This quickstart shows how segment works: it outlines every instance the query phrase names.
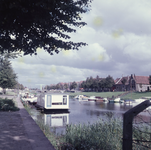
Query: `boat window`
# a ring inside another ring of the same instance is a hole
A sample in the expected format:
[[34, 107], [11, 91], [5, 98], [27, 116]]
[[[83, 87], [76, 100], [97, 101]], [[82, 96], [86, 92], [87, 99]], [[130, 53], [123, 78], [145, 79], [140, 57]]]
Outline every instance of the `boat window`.
[[50, 107], [51, 105], [51, 97], [49, 96], [47, 96], [47, 107]]
[[62, 105], [62, 103], [52, 103], [52, 105]]
[[65, 95], [63, 95], [63, 105], [67, 105], [67, 96]]

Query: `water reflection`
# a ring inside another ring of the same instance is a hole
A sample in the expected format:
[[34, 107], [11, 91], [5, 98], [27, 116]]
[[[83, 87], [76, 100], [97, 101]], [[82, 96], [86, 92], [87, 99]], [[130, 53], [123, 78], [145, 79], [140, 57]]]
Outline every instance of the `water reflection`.
[[61, 113], [63, 114], [59, 113], [61, 114], [44, 114], [44, 123], [50, 126], [51, 127], [65, 127], [68, 123], [69, 125], [69, 113]]
[[[80, 102], [77, 100], [70, 99], [69, 108], [70, 106], [70, 113], [63, 113], [65, 112], [52, 114], [35, 113], [34, 117], [43, 121], [43, 123], [49, 125], [51, 130], [55, 131], [56, 135], [58, 133], [64, 133], [65, 131], [65, 126], [68, 124], [81, 124], [94, 123], [100, 119], [101, 118], [105, 119], [112, 116], [120, 118], [121, 117], [122, 119], [124, 112], [125, 112], [130, 109], [136, 105], [138, 104], [134, 103], [131, 105], [125, 105], [121, 103], [110, 103], [96, 102], [92, 102], [88, 101]], [[151, 115], [148, 115], [143, 112], [142, 114], [146, 116], [147, 120], [151, 120], [149, 119]]]

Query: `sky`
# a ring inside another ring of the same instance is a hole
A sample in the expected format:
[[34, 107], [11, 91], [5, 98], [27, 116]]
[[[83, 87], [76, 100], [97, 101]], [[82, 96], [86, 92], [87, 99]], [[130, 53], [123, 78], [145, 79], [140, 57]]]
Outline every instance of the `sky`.
[[50, 55], [46, 52], [38, 48], [38, 55], [18, 57], [17, 59], [12, 60], [12, 66], [14, 70], [18, 77], [18, 82], [22, 84], [27, 87], [32, 88], [48, 85], [55, 84], [62, 82], [66, 83], [76, 81], [76, 82], [86, 80], [86, 78], [92, 76], [94, 79], [97, 75], [100, 77], [104, 78], [110, 75], [115, 79], [119, 77], [126, 76], [133, 74], [141, 76], [147, 76], [151, 75], [151, 0], [93, 0], [90, 12], [82, 15], [82, 20], [88, 24], [81, 28], [77, 29], [77, 32], [70, 34], [71, 38], [74, 42], [86, 42], [88, 46], [83, 47], [78, 50], [62, 51], [58, 54]]

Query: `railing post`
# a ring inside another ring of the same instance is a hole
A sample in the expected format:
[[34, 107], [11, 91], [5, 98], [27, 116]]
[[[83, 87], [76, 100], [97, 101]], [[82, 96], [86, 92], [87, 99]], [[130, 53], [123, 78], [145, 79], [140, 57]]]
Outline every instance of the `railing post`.
[[138, 114], [148, 107], [149, 106], [151, 105], [150, 100], [147, 100], [143, 102], [136, 106], [124, 113], [123, 120], [123, 150], [132, 150], [132, 128], [133, 118]]

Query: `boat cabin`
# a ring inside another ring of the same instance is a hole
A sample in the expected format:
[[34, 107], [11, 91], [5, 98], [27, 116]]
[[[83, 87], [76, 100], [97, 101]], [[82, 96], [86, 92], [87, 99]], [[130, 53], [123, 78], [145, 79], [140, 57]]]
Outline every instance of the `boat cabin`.
[[40, 94], [40, 95], [37, 100], [37, 106], [39, 106], [45, 109], [46, 110], [68, 110], [69, 108], [69, 96], [68, 94], [56, 93], [44, 93]]

